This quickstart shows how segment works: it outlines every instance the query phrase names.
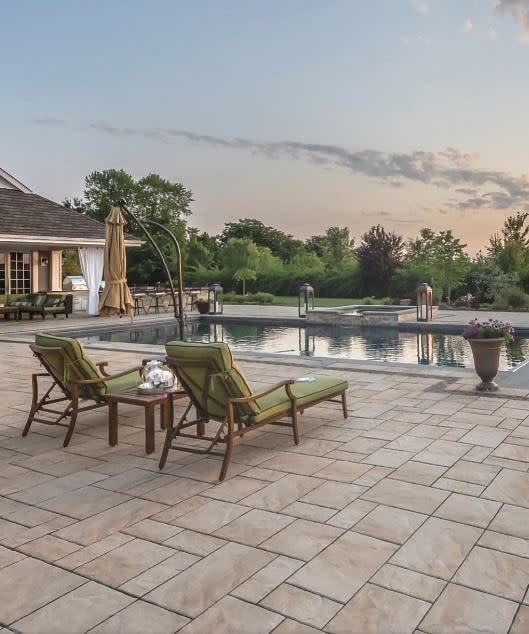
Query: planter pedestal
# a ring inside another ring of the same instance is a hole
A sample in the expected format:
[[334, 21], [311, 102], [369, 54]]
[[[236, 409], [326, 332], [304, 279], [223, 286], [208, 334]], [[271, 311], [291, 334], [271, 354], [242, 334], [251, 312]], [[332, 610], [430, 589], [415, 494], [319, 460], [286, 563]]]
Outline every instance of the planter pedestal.
[[503, 338], [487, 339], [481, 339], [477, 338], [468, 340], [473, 353], [475, 369], [482, 382], [476, 386], [476, 390], [481, 391], [498, 391], [498, 386], [494, 381], [499, 369], [499, 362], [501, 350], [504, 340]]

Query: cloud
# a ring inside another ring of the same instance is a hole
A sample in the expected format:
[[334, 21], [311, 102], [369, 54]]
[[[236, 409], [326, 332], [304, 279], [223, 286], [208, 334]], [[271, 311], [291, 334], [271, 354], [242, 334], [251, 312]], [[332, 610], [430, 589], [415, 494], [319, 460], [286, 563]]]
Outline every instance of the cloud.
[[473, 25], [471, 21], [472, 20], [467, 19], [464, 24], [462, 28], [463, 31], [466, 32], [471, 32], [473, 29]]
[[[392, 187], [396, 187], [411, 183], [416, 183], [464, 195], [464, 199], [452, 198], [446, 203], [449, 207], [460, 210], [493, 209], [506, 209], [529, 206], [529, 180], [525, 175], [519, 176], [499, 170], [483, 169], [476, 166], [477, 156], [449, 147], [437, 152], [420, 150], [404, 153], [382, 151], [368, 148], [355, 150], [332, 144], [308, 143], [291, 140], [267, 142], [239, 137], [220, 137], [174, 128], [140, 128], [120, 127], [105, 121], [95, 121], [87, 124], [87, 128], [116, 137], [142, 137], [158, 142], [170, 142], [181, 138], [190, 143], [222, 149], [244, 151], [274, 160], [307, 161], [325, 169], [336, 168], [367, 177]], [[56, 120], [52, 118], [34, 119], [38, 125], [56, 125]]]
[[34, 118], [34, 122], [38, 124], [54, 126], [67, 126], [68, 122], [66, 120], [58, 118], [52, 117], [43, 117], [45, 118], [35, 119]]
[[496, 0], [496, 10], [503, 13], [508, 13], [512, 16], [519, 28], [521, 33], [521, 39], [524, 41], [529, 41], [529, 0]]
[[428, 2], [425, 0], [412, 0], [412, 3], [416, 11], [424, 15], [428, 14], [430, 9]]

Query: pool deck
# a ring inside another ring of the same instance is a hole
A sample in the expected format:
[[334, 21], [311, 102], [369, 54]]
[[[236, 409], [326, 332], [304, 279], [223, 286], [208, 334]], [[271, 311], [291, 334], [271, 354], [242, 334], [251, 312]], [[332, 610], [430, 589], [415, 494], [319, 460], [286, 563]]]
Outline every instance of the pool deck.
[[[287, 428], [267, 427], [246, 436], [236, 447], [226, 482], [218, 484], [219, 459], [172, 452], [162, 473], [157, 466], [163, 434], [156, 431], [156, 453], [145, 455], [143, 411], [133, 406], [120, 406], [119, 445], [109, 448], [106, 410], [81, 413], [70, 447], [62, 448], [64, 429], [35, 424], [26, 439], [20, 436], [30, 404], [30, 374], [39, 368], [26, 346], [36, 330], [88, 329], [89, 323], [120, 325], [118, 318], [77, 318], [0, 323], [0, 370], [3, 382], [0, 426], [0, 632], [201, 633], [365, 633], [529, 632], [529, 388], [504, 387], [493, 396], [474, 393], [475, 373], [463, 369], [364, 363], [339, 359], [320, 359], [244, 354], [236, 358], [254, 385], [270, 385], [282, 379], [317, 372], [348, 379], [349, 418], [343, 420], [338, 405], [327, 403], [307, 410], [301, 418], [301, 443], [296, 447]], [[106, 343], [89, 344], [91, 357], [109, 361], [111, 369], [125, 369], [161, 347]], [[296, 308], [229, 306], [226, 315], [297, 318]], [[461, 326], [474, 314], [451, 310], [445, 321]], [[515, 327], [529, 326], [529, 313], [504, 313]], [[150, 315], [135, 318], [135, 324], [153, 321]]]

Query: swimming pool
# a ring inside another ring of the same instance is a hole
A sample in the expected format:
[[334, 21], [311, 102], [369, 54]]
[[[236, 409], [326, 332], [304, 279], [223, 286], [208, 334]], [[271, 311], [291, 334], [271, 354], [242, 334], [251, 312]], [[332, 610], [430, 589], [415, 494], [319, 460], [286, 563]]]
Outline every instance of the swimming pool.
[[[271, 326], [252, 323], [206, 323], [194, 321], [186, 324], [186, 340], [207, 342], [224, 341], [235, 351], [273, 353], [301, 356], [335, 357], [360, 360], [460, 367], [474, 367], [469, 344], [460, 336], [443, 334], [402, 332], [392, 328], [353, 329], [324, 326], [303, 327]], [[150, 344], [161, 344], [179, 338], [178, 325], [174, 323], [164, 323], [96, 333], [84, 340]], [[509, 370], [529, 357], [529, 339], [516, 339], [511, 345], [504, 347], [499, 370]]]

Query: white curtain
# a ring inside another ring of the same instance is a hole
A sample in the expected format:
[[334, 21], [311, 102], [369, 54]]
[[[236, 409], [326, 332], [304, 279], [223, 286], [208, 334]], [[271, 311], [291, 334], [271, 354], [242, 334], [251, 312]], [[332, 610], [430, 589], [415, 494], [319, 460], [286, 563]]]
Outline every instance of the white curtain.
[[95, 247], [81, 247], [78, 249], [81, 269], [89, 291], [88, 306], [87, 313], [90, 315], [98, 315], [98, 309], [99, 297], [98, 293], [101, 283], [103, 275], [104, 255], [104, 249]]

